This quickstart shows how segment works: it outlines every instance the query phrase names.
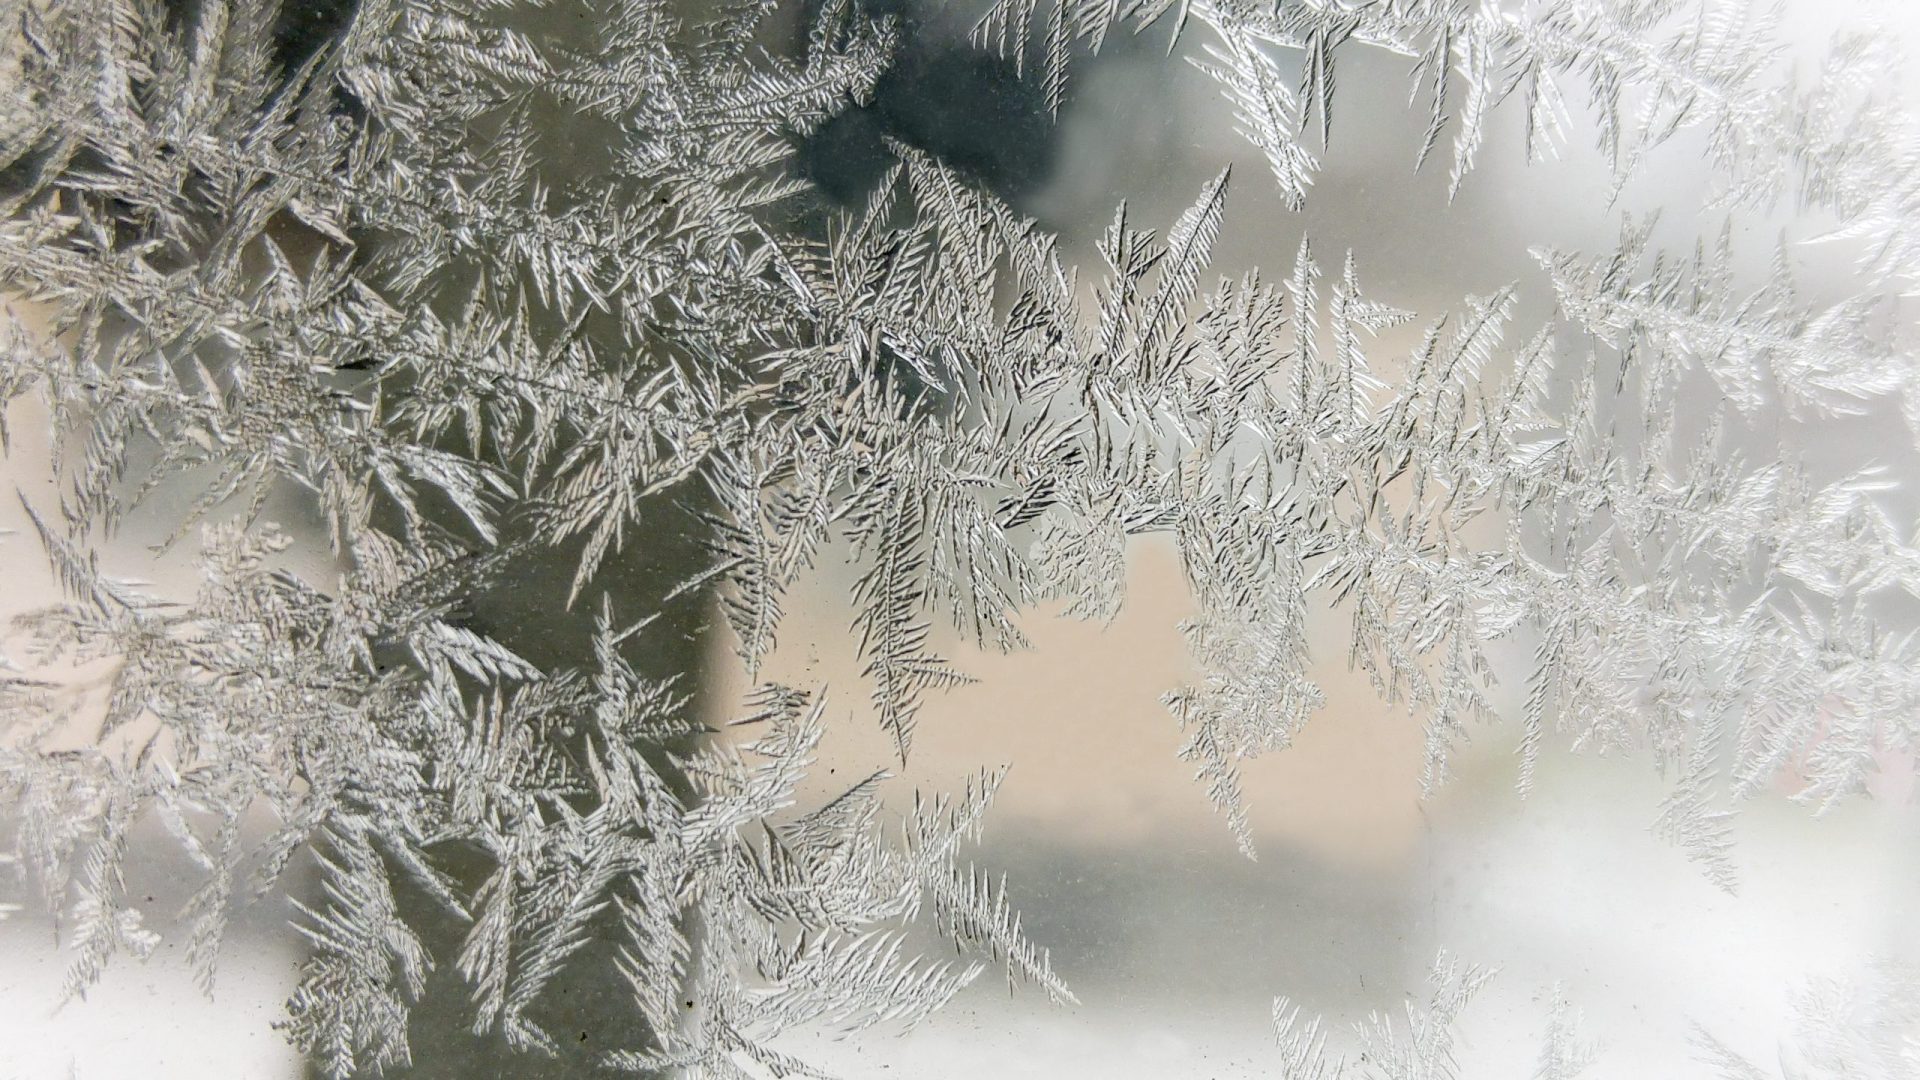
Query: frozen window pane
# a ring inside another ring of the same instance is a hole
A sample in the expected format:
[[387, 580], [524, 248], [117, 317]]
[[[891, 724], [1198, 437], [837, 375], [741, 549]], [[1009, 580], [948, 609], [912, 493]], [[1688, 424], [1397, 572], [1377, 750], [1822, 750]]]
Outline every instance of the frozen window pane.
[[1920, 1010], [1913, 984], [1920, 386], [1905, 298], [1920, 275], [1912, 91], [1897, 62], [1915, 29], [1888, 7], [1725, 0], [1517, 0], [1513, 2], [365, 0], [267, 6], [215, 0], [14, 0], [0, 26], [0, 234], [9, 627], [0, 654], [0, 811], [9, 881], [0, 913], [0, 1029], [20, 1076], [1022, 1075], [1372, 1077], [1674, 1075], [1804, 1078], [1914, 1075]]

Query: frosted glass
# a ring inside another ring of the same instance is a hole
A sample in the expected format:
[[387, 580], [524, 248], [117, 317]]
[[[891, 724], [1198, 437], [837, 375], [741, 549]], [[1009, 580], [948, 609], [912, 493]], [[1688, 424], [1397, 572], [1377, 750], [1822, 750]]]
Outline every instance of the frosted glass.
[[1371, 1078], [1677, 1076], [1801, 1079], [1920, 1076], [1916, 941], [1920, 383], [1908, 297], [1920, 275], [1912, 83], [1898, 61], [1919, 26], [1894, 5], [1621, 0], [1347, 2], [346, 0], [272, 7], [207, 0], [20, 0], [0, 30], [0, 276], [6, 452], [0, 602], [0, 1072], [8, 1076], [1011, 1076]]

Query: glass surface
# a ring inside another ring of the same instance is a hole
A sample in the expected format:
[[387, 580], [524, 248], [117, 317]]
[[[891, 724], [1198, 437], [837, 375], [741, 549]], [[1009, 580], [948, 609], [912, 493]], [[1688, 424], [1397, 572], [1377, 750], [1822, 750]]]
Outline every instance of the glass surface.
[[[0, 933], [0, 1070], [6, 1077], [782, 1075], [958, 1077], [1903, 1077], [1920, 1075], [1915, 610], [1920, 373], [1906, 297], [1920, 273], [1912, 81], [1895, 63], [1916, 27], [1893, 5], [1595, 2], [1171, 4], [1021, 3], [412, 2], [304, 5], [26, 0], [2, 31], [0, 290], [6, 295], [7, 480], [0, 774], [9, 868]], [[1265, 285], [1276, 319], [1235, 309]], [[982, 770], [1006, 769], [975, 823]]]

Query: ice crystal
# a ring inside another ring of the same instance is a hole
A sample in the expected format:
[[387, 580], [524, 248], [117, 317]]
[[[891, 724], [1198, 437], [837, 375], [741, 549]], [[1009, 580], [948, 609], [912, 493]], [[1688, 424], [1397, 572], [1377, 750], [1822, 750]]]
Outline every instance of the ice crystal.
[[[1920, 1067], [1914, 1039], [1920, 1032], [1920, 1005], [1910, 972], [1884, 962], [1866, 980], [1812, 979], [1794, 993], [1790, 1020], [1780, 1025], [1778, 1072], [1756, 1065], [1701, 1028], [1694, 1031], [1697, 1060], [1725, 1080], [1766, 1080], [1771, 1077], [1909, 1077]], [[1477, 1073], [1457, 1059], [1462, 1015], [1498, 973], [1464, 963], [1442, 950], [1428, 973], [1429, 992], [1423, 1002], [1409, 998], [1400, 1017], [1375, 1012], [1353, 1028], [1350, 1055], [1334, 1049], [1339, 1037], [1319, 1018], [1304, 1017], [1299, 1006], [1285, 997], [1274, 999], [1272, 1015], [1278, 1046], [1274, 1066], [1281, 1080], [1449, 1080]], [[1583, 1035], [1581, 1015], [1560, 986], [1553, 987], [1532, 1080], [1567, 1080], [1595, 1074], [1589, 1070], [1600, 1057], [1600, 1044]]]

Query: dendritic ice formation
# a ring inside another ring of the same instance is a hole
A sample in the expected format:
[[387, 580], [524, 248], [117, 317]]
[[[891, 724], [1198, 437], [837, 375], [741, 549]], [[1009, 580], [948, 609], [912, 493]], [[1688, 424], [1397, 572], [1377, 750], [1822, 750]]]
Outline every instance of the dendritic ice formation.
[[[1722, 1080], [1840, 1080], [1857, 1077], [1911, 1077], [1920, 1069], [1920, 1049], [1910, 1035], [1920, 1023], [1920, 998], [1910, 973], [1888, 967], [1859, 982], [1828, 979], [1808, 983], [1794, 994], [1792, 1019], [1780, 1032], [1778, 1069], [1759, 1065], [1726, 1048], [1707, 1031], [1694, 1031], [1700, 1061]], [[1357, 1051], [1351, 1058], [1328, 1050], [1328, 1032], [1320, 1019], [1303, 1017], [1299, 1006], [1282, 997], [1273, 1002], [1273, 1023], [1279, 1045], [1272, 1072], [1280, 1080], [1447, 1080], [1464, 1075], [1456, 1056], [1460, 1016], [1497, 974], [1441, 952], [1429, 971], [1429, 994], [1417, 1005], [1410, 998], [1401, 1017], [1375, 1013], [1355, 1028]], [[1556, 986], [1541, 1020], [1538, 1055], [1527, 1075], [1534, 1080], [1572, 1080], [1597, 1074], [1600, 1045], [1583, 1034], [1579, 1015]]]
[[[1438, 1080], [1459, 1075], [1455, 1055], [1457, 1017], [1497, 973], [1466, 964], [1442, 952], [1429, 972], [1430, 993], [1422, 1006], [1408, 1002], [1403, 1017], [1375, 1014], [1357, 1027], [1359, 1049], [1355, 1063], [1328, 1052], [1326, 1033], [1320, 1020], [1303, 1018], [1299, 1007], [1284, 997], [1275, 999], [1272, 1016], [1278, 1043], [1276, 1074], [1282, 1080], [1337, 1080], [1351, 1076], [1390, 1078], [1394, 1080]], [[1583, 1073], [1596, 1056], [1596, 1047], [1580, 1035], [1578, 1018], [1556, 988], [1533, 1080], [1569, 1080]]]
[[[627, 1023], [599, 1066], [704, 1077], [807, 1073], [771, 1044], [783, 1030], [916, 1021], [990, 966], [1056, 1000], [1072, 998], [997, 880], [967, 861], [999, 774], [891, 815], [877, 773], [821, 805], [794, 805], [825, 723], [864, 710], [907, 757], [923, 697], [968, 680], [964, 659], [935, 651], [939, 621], [982, 648], [1021, 648], [1020, 614], [1044, 602], [1096, 619], [1119, 608], [1130, 540], [1161, 533], [1176, 542], [1198, 613], [1185, 628], [1203, 677], [1166, 695], [1188, 763], [1251, 856], [1240, 761], [1287, 746], [1320, 706], [1306, 618], [1328, 606], [1350, 617], [1347, 659], [1426, 727], [1426, 784], [1442, 784], [1457, 739], [1496, 714], [1496, 677], [1523, 684], [1520, 786], [1552, 746], [1636, 751], [1676, 778], [1655, 825], [1733, 889], [1730, 819], [1742, 801], [1784, 787], [1817, 806], [1853, 796], [1920, 736], [1917, 533], [1898, 478], [1863, 462], [1839, 474], [1752, 449], [1781, 417], [1843, 424], [1888, 413], [1920, 433], [1920, 373], [1897, 301], [1920, 277], [1920, 155], [1883, 34], [1841, 36], [1812, 80], [1791, 81], [1765, 13], [1719, 0], [1004, 0], [980, 10], [973, 45], [1036, 77], [1053, 111], [1076, 91], [1067, 71], [1121, 33], [1158, 34], [1206, 73], [1265, 160], [1287, 206], [1309, 201], [1317, 162], [1344, 129], [1335, 74], [1355, 49], [1403, 54], [1430, 119], [1415, 164], [1452, 138], [1449, 190], [1460, 190], [1502, 111], [1521, 110], [1528, 155], [1559, 152], [1577, 115], [1618, 186], [1681, 132], [1704, 136], [1721, 220], [1791, 205], [1860, 257], [1846, 296], [1803, 299], [1785, 256], [1765, 281], [1740, 281], [1730, 229], [1712, 228], [1688, 259], [1654, 249], [1646, 222], [1626, 221], [1613, 251], [1538, 251], [1538, 277], [1419, 315], [1374, 299], [1332, 236], [1268, 274], [1209, 271], [1231, 200], [1224, 170], [1159, 230], [1118, 209], [1086, 282], [1048, 233], [930, 148], [890, 139], [883, 174], [851, 207], [823, 199], [794, 163], [808, 137], [871, 97], [920, 17], [897, 1], [359, 0], [303, 20], [231, 0], [0, 1], [0, 278], [9, 318], [0, 387], [49, 416], [59, 486], [21, 494], [67, 602], [18, 617], [0, 696], [0, 786], [21, 870], [71, 939], [76, 995], [116, 952], [146, 953], [157, 937], [122, 871], [137, 829], [163, 825], [199, 875], [181, 922], [208, 981], [234, 907], [275, 891], [296, 863], [320, 876], [293, 923], [310, 947], [285, 1032], [333, 1076], [407, 1065], [425, 1001], [455, 995], [458, 1024], [533, 1059], [571, 1053], [544, 1021], [559, 986], [610, 985]], [[763, 684], [723, 730], [701, 722], [687, 627], [722, 620], [751, 680], [781, 632], [783, 596], [830, 546], [856, 553], [849, 623], [865, 667], [860, 693]], [[1368, 1030], [1370, 1077], [1452, 1076], [1446, 1026], [1484, 977], [1443, 958], [1430, 1011]], [[198, 540], [202, 583], [190, 597], [145, 590], [102, 560], [122, 523], [159, 516], [166, 546]], [[1277, 1008], [1288, 1077], [1337, 1075], [1294, 1008]], [[1574, 1076], [1588, 1055], [1558, 1012], [1540, 1076]], [[1512, 326], [1523, 290], [1558, 302], [1548, 325]], [[1385, 365], [1375, 336], [1413, 326], [1415, 349]], [[1532, 650], [1517, 671], [1494, 654], [1503, 641]], [[949, 938], [960, 959], [926, 957], [928, 934]], [[541, 629], [499, 614], [538, 606]]]

